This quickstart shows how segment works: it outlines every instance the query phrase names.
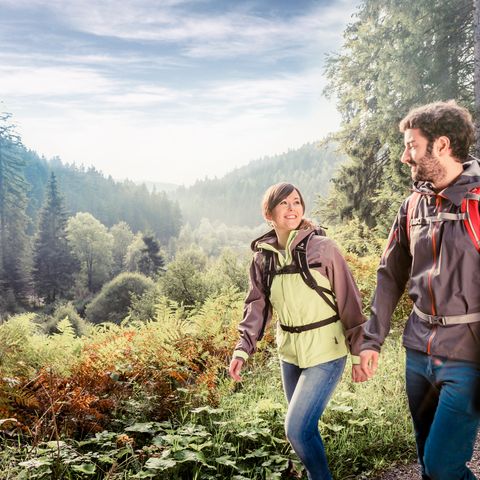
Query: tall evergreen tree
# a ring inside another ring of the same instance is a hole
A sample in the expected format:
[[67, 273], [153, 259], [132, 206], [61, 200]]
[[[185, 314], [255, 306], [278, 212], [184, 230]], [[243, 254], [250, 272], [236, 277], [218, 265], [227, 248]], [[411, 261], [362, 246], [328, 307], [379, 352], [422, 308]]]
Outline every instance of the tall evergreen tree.
[[46, 303], [54, 302], [57, 298], [66, 296], [73, 284], [73, 274], [78, 268], [78, 264], [73, 256], [68, 242], [66, 229], [67, 223], [67, 217], [64, 207], [63, 198], [59, 192], [55, 175], [52, 172], [47, 188], [45, 203], [41, 212], [38, 234], [35, 244], [34, 251], [33, 279], [36, 293], [45, 299]]
[[24, 162], [21, 155], [23, 147], [20, 137], [15, 133], [15, 128], [10, 122], [11, 114], [1, 112], [0, 117], [0, 298], [1, 302], [0, 309], [12, 308], [16, 305], [5, 305], [5, 299], [10, 297], [14, 303], [24, 298], [28, 291], [29, 280], [28, 271], [29, 244], [26, 232], [28, 221], [26, 214], [27, 198], [27, 185], [23, 174]]
[[138, 263], [138, 267], [140, 272], [147, 276], [153, 276], [159, 272], [160, 268], [164, 266], [164, 260], [160, 252], [160, 247], [159, 243], [152, 234], [146, 234], [142, 236], [145, 246], [142, 250], [142, 255]]
[[337, 106], [342, 116], [341, 132], [335, 137], [352, 162], [340, 170], [334, 181], [334, 189], [330, 204], [337, 206], [337, 220], [358, 217], [372, 227], [383, 221], [384, 227], [390, 224], [400, 202], [407, 192], [410, 181], [408, 172], [402, 169], [399, 159], [403, 146], [402, 137], [398, 130], [398, 121], [414, 106], [440, 100], [455, 99], [464, 106], [473, 107], [473, 2], [468, 0], [415, 0], [364, 0], [353, 23], [344, 31], [344, 45], [340, 54], [330, 57], [326, 71], [329, 82], [326, 92], [338, 98]]

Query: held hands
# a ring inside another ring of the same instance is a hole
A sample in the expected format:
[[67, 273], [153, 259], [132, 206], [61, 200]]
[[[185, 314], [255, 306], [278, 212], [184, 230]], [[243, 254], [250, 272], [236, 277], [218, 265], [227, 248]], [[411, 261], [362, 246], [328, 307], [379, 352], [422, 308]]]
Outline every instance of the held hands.
[[376, 350], [365, 350], [360, 353], [360, 365], [363, 372], [367, 379], [372, 378], [376, 371], [378, 366], [378, 362], [379, 354]]
[[363, 371], [361, 367], [361, 365], [355, 364], [357, 365], [352, 365], [352, 381], [356, 383], [358, 383], [363, 382], [368, 380], [368, 378]]
[[234, 357], [231, 361], [229, 367], [229, 374], [235, 381], [240, 382], [242, 379], [240, 375], [240, 373], [244, 363], [244, 361], [242, 358]]

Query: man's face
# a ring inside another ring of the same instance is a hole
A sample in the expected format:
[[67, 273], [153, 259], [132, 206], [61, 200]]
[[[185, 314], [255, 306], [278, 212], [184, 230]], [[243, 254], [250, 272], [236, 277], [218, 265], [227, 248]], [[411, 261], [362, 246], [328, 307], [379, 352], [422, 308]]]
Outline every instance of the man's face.
[[411, 169], [411, 176], [414, 181], [429, 181], [435, 185], [440, 184], [446, 175], [446, 170], [435, 150], [435, 141], [429, 145], [428, 139], [423, 136], [420, 129], [407, 129], [404, 133], [404, 139], [405, 149], [401, 158], [402, 162], [409, 165]]

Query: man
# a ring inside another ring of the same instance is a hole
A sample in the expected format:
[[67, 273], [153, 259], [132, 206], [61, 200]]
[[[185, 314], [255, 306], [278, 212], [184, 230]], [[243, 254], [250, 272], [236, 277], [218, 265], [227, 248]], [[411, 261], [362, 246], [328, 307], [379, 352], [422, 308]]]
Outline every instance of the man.
[[480, 163], [467, 153], [474, 140], [474, 126], [467, 110], [450, 101], [430, 104], [413, 110], [400, 122], [400, 131], [404, 133], [405, 148], [401, 161], [410, 166], [414, 193], [403, 202], [393, 226], [377, 272], [377, 286], [372, 305], [372, 315], [365, 328], [365, 338], [360, 356], [363, 372], [370, 378], [377, 368], [379, 352], [390, 327], [390, 317], [409, 280], [409, 295], [415, 305], [403, 333], [403, 343], [406, 348], [406, 384], [408, 400], [415, 431], [418, 457], [422, 470], [422, 478], [432, 480], [464, 480], [476, 478], [465, 464], [471, 459], [480, 417], [474, 406], [475, 390], [480, 377], [480, 254], [470, 236], [462, 209], [462, 201], [469, 191], [480, 185]]

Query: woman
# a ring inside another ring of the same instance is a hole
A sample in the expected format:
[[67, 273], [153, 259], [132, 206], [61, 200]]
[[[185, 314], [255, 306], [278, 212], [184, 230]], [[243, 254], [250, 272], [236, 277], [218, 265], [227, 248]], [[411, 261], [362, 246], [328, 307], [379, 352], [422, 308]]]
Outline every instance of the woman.
[[243, 319], [239, 326], [240, 339], [235, 349], [229, 369], [230, 376], [237, 381], [241, 380], [240, 373], [245, 361], [255, 352], [257, 343], [271, 317], [271, 306], [278, 313], [277, 340], [283, 385], [288, 404], [285, 426], [287, 438], [305, 467], [309, 480], [327, 480], [332, 478], [329, 470], [322, 440], [318, 428], [318, 422], [343, 372], [348, 351], [352, 354], [352, 379], [357, 382], [367, 380], [358, 365], [364, 320], [359, 292], [345, 261], [332, 240], [317, 234], [312, 225], [304, 219], [305, 205], [301, 193], [293, 184], [280, 183], [270, 187], [263, 197], [263, 216], [274, 229], [253, 242], [254, 257], [250, 269], [250, 290], [246, 299]]

